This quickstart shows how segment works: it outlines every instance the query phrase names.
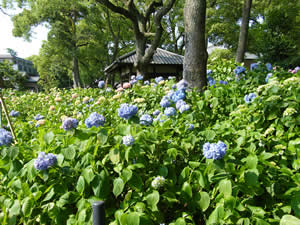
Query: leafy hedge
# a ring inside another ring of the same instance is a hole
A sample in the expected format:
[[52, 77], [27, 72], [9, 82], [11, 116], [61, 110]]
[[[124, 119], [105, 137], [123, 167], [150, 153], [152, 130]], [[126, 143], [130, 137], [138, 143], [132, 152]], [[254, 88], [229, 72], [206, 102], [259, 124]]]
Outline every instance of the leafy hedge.
[[[176, 82], [174, 79], [146, 86], [140, 80], [131, 88], [119, 93], [102, 89], [84, 89], [64, 90], [52, 89], [51, 94], [39, 93], [23, 93], [5, 89], [4, 94], [9, 109], [19, 111], [21, 115], [12, 118], [19, 143], [1, 147], [0, 172], [0, 224], [92, 224], [91, 202], [104, 199], [108, 224], [252, 224], [298, 224], [300, 216], [300, 114], [300, 72], [293, 74], [279, 69], [270, 71], [263, 66], [235, 77], [234, 73], [235, 65], [224, 61], [212, 67], [211, 79], [217, 81], [203, 93], [190, 90], [186, 92], [185, 102], [190, 106], [188, 110], [170, 117], [162, 116], [149, 126], [139, 124], [139, 118], [146, 113], [150, 115], [157, 109], [163, 112], [160, 102]], [[203, 155], [203, 144], [208, 143], [216, 143], [221, 140], [228, 146], [224, 158], [218, 160], [206, 159]], [[40, 152], [56, 154], [57, 163], [46, 170], [38, 171], [33, 165]], [[122, 103], [137, 105], [138, 113], [129, 120], [122, 119], [118, 114], [118, 109]], [[94, 111], [106, 117], [104, 126], [86, 128], [84, 121]], [[66, 131], [62, 128], [62, 120], [66, 117], [76, 118], [79, 122], [77, 128]], [[135, 143], [127, 146], [123, 144], [122, 138], [131, 134]], [[257, 98], [245, 104], [244, 96], [254, 92]], [[34, 117], [38, 114], [45, 116], [44, 122], [35, 122]], [[271, 71], [272, 75], [266, 84], [265, 78]], [[220, 79], [229, 83], [219, 84]], [[153, 180], [161, 181], [153, 186]]]

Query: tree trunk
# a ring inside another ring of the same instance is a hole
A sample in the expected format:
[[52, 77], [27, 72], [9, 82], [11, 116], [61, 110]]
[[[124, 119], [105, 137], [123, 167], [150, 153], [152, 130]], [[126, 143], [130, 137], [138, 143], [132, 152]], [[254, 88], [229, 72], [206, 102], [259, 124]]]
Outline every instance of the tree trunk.
[[244, 0], [244, 4], [243, 13], [242, 22], [240, 30], [239, 41], [236, 56], [236, 62], [241, 63], [244, 61], [244, 56], [246, 49], [247, 45], [248, 31], [250, 15], [252, 0]]
[[72, 61], [72, 69], [73, 83], [73, 87], [76, 88], [81, 87], [80, 81], [79, 68], [78, 62], [78, 58], [74, 55]]
[[145, 56], [146, 48], [146, 39], [141, 33], [137, 33], [135, 36], [136, 40], [136, 58], [135, 65], [134, 65], [136, 69], [136, 73], [141, 75], [144, 76], [145, 79], [147, 79], [146, 76], [146, 66], [143, 60], [144, 54]]
[[207, 60], [208, 56], [206, 48], [205, 31], [206, 7], [206, 0], [185, 0], [184, 14], [185, 36], [185, 52], [183, 70], [183, 77], [188, 83], [190, 87], [197, 87], [202, 91], [207, 84], [206, 70], [207, 68]]

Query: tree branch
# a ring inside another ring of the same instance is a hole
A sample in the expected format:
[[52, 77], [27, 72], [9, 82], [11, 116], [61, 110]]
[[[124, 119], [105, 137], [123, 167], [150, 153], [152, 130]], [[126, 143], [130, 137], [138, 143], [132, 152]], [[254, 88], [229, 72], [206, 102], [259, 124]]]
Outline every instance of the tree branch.
[[135, 20], [135, 19], [134, 15], [127, 10], [121, 7], [115, 5], [108, 0], [97, 0], [95, 1], [105, 6], [114, 12], [118, 13], [133, 21]]

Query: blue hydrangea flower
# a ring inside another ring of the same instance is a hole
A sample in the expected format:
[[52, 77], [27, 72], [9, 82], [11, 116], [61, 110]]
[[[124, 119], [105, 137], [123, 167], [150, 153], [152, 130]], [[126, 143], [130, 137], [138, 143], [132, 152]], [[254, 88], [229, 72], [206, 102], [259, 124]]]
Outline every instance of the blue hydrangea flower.
[[212, 77], [212, 79], [208, 79], [208, 82], [210, 86], [212, 86], [216, 84], [216, 79], [215, 81]]
[[172, 93], [171, 100], [176, 103], [177, 101], [185, 99], [185, 91], [183, 89], [179, 89], [181, 90], [177, 90], [173, 95]]
[[136, 76], [136, 80], [143, 80], [144, 77], [143, 76], [139, 74], [139, 75]]
[[187, 103], [183, 100], [180, 100], [176, 102], [176, 109], [179, 110], [179, 108], [183, 105]]
[[171, 102], [170, 102], [168, 97], [166, 96], [164, 96], [161, 101], [160, 104], [161, 107], [165, 108], [170, 106], [171, 104]]
[[70, 130], [73, 128], [76, 129], [78, 125], [78, 120], [73, 118], [66, 118], [63, 122], [62, 126], [65, 131]]
[[137, 114], [138, 108], [134, 105], [130, 105], [126, 103], [122, 104], [121, 104], [120, 108], [118, 110], [118, 115], [122, 118], [126, 119], [130, 119], [133, 116]]
[[213, 74], [211, 73], [214, 72], [210, 69], [208, 70], [207, 71], [207, 75]]
[[229, 83], [226, 81], [221, 80], [220, 79], [219, 84], [227, 85]]
[[266, 63], [266, 67], [268, 71], [271, 71], [272, 69], [272, 64], [270, 63]]
[[41, 120], [45, 117], [39, 114], [37, 114], [34, 118], [36, 121]]
[[124, 136], [122, 139], [122, 142], [125, 146], [129, 146], [133, 145], [134, 141], [135, 141], [133, 137], [130, 135], [126, 135], [128, 136]]
[[91, 97], [88, 101], [88, 103], [90, 103], [94, 101], [93, 97], [92, 99]]
[[237, 66], [235, 70], [234, 71], [235, 74], [238, 75], [246, 71], [244, 67], [240, 66]]
[[156, 83], [160, 83], [159, 82], [164, 80], [164, 79], [161, 75], [160, 77], [156, 77], [155, 80]]
[[216, 160], [220, 159], [224, 157], [226, 153], [227, 147], [225, 143], [221, 141], [218, 141], [218, 143], [210, 143], [208, 142], [203, 145], [203, 153], [204, 157], [208, 159], [212, 159]]
[[161, 113], [160, 110], [155, 110], [152, 114], [155, 116], [157, 116]]
[[18, 117], [19, 116], [19, 112], [14, 110], [12, 110], [9, 115], [13, 117]]
[[145, 82], [144, 80], [144, 85], [149, 85], [150, 83], [147, 79]]
[[177, 78], [174, 76], [168, 76], [168, 80], [175, 79]]
[[140, 119], [140, 124], [143, 125], [147, 125], [147, 126], [152, 124], [153, 123], [153, 119], [149, 114], [145, 114], [141, 116]]
[[154, 120], [155, 121], [164, 122], [165, 121], [162, 117], [161, 115], [163, 114], [161, 114], [157, 116]]
[[105, 122], [105, 118], [104, 116], [99, 114], [95, 112], [91, 113], [89, 117], [85, 120], [85, 124], [87, 128], [91, 128], [92, 126], [99, 127], [99, 126], [103, 126]]
[[164, 114], [168, 117], [175, 115], [176, 115], [176, 109], [172, 107], [168, 107], [164, 110]]
[[136, 83], [138, 81], [136, 79], [130, 80], [129, 84], [130, 83], [132, 85]]
[[253, 63], [250, 65], [250, 69], [251, 71], [254, 70], [258, 69], [258, 63]]
[[188, 87], [188, 82], [186, 82], [186, 81], [182, 79], [182, 80], [177, 83], [176, 86], [178, 90], [186, 90]]
[[194, 129], [194, 125], [192, 124], [187, 124], [188, 127], [187, 130], [193, 130]]
[[103, 88], [105, 86], [105, 82], [102, 80], [100, 80], [98, 84], [99, 89], [100, 88]]
[[165, 182], [165, 178], [161, 176], [157, 176], [152, 182], [151, 184], [154, 189], [158, 189], [163, 186]]
[[11, 143], [13, 139], [11, 133], [8, 131], [2, 128], [0, 128], [0, 146], [7, 145]]
[[34, 162], [34, 167], [38, 170], [45, 170], [52, 166], [57, 162], [57, 158], [56, 155], [52, 154], [53, 153], [45, 154], [45, 152], [40, 152], [37, 158]]
[[181, 113], [182, 113], [189, 110], [190, 108], [191, 107], [187, 104], [184, 104], [180, 106], [179, 111]]
[[244, 99], [246, 103], [250, 103], [251, 102], [256, 98], [256, 94], [255, 93], [251, 93], [247, 95], [245, 95]]
[[178, 88], [177, 87], [176, 84], [173, 84], [171, 88], [174, 89]]
[[269, 78], [272, 77], [273, 74], [272, 73], [268, 73], [265, 79], [266, 83], [268, 83]]

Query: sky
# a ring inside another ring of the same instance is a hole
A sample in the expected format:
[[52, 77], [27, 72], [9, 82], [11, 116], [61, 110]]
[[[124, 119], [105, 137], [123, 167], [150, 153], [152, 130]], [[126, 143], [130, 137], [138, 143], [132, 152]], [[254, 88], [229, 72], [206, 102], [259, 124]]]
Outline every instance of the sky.
[[[16, 51], [18, 57], [24, 58], [28, 57], [32, 55], [37, 55], [39, 54], [39, 50], [42, 44], [42, 41], [47, 39], [47, 35], [48, 31], [46, 27], [42, 26], [39, 26], [33, 29], [34, 32], [31, 39], [31, 42], [26, 41], [22, 38], [18, 38], [13, 36], [12, 34], [13, 24], [9, 16], [4, 14], [0, 11], [0, 54], [5, 54], [7, 53], [6, 48], [10, 48]], [[11, 10], [9, 13], [12, 14]]]

